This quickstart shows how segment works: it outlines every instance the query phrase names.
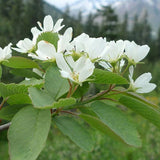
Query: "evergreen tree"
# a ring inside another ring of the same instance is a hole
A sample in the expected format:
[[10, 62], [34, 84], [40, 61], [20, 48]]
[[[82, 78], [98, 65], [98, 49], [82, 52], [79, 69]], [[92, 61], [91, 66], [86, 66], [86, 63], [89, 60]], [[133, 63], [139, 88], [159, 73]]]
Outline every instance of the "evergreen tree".
[[119, 28], [120, 28], [119, 33], [120, 38], [126, 40], [124, 39], [128, 39], [129, 35], [128, 28], [128, 13], [126, 12], [124, 16], [123, 21]]
[[147, 44], [145, 43], [149, 44], [151, 41], [151, 29], [150, 25], [148, 21], [148, 14], [146, 11], [145, 14], [142, 20], [141, 21], [141, 22], [138, 21], [138, 17], [139, 16], [135, 15], [133, 28], [131, 32], [131, 40], [133, 40], [137, 43], [140, 44]]
[[136, 43], [140, 43], [141, 39], [140, 34], [141, 36], [141, 29], [140, 25], [138, 21], [138, 17], [136, 14], [134, 18], [133, 28], [132, 28], [130, 40], [134, 40]]
[[83, 32], [83, 28], [82, 15], [82, 11], [79, 11], [78, 14], [78, 16], [73, 25], [73, 23], [72, 23], [74, 30], [74, 36], [76, 36], [82, 33]]
[[30, 0], [26, 2], [25, 13], [24, 19], [25, 29], [24, 28], [25, 32], [25, 33], [29, 33], [31, 28], [36, 25], [37, 21], [38, 21], [42, 22], [45, 15], [44, 12], [44, 7], [43, 9], [44, 4], [43, 0]]
[[112, 10], [111, 6], [103, 6], [103, 7], [100, 11], [99, 9], [99, 14], [101, 15], [103, 19], [101, 28], [100, 32], [100, 36], [106, 37], [108, 41], [109, 40], [116, 40], [118, 37], [118, 17], [115, 13], [113, 9]]
[[148, 21], [148, 12], [146, 11], [143, 18], [142, 23], [141, 21], [142, 26], [142, 30], [141, 34], [142, 32], [141, 38], [142, 44], [146, 44], [145, 43], [149, 44], [151, 41], [151, 27]]
[[18, 40], [23, 38], [24, 36], [24, 22], [23, 24], [24, 18], [24, 4], [22, 0], [10, 0], [12, 8], [11, 6], [11, 9], [9, 13], [10, 15], [11, 31], [12, 43], [16, 43]]
[[85, 23], [84, 29], [85, 33], [86, 33], [93, 37], [93, 36], [96, 37], [98, 35], [99, 29], [98, 25], [94, 23], [95, 15], [94, 15], [91, 13], [90, 13], [87, 18], [86, 22]]
[[65, 11], [63, 13], [62, 18], [64, 19], [65, 29], [71, 26], [71, 21], [70, 14], [70, 10], [69, 5], [66, 5]]

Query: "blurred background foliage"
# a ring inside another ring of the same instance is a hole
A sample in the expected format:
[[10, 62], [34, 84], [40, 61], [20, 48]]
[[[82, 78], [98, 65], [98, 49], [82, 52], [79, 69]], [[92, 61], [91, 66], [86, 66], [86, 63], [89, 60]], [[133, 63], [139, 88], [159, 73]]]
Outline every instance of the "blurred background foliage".
[[[31, 27], [35, 27], [37, 21], [43, 22], [44, 16], [48, 14], [52, 15], [54, 22], [59, 18], [64, 18], [65, 29], [70, 26], [73, 27], [74, 31], [73, 35], [74, 37], [84, 32], [93, 37], [105, 37], [109, 40], [127, 39], [132, 41], [133, 40], [140, 45], [147, 44], [149, 45], [151, 49], [149, 55], [147, 56], [145, 64], [137, 66], [137, 70], [136, 74], [137, 76], [141, 73], [146, 72], [151, 72], [153, 76], [153, 82], [160, 86], [160, 27], [156, 37], [152, 37], [152, 30], [149, 22], [148, 21], [148, 14], [146, 10], [144, 16], [140, 21], [138, 15], [135, 15], [132, 27], [129, 29], [128, 17], [128, 13], [124, 13], [123, 21], [120, 22], [118, 16], [111, 6], [104, 6], [94, 14], [90, 13], [86, 18], [84, 22], [81, 10], [74, 16], [70, 14], [70, 7], [66, 6], [64, 13], [55, 7], [50, 5], [42, 0], [0, 0], [0, 46], [3, 47], [12, 41], [14, 47], [20, 39], [24, 39], [25, 37], [32, 38], [30, 31]], [[111, 139], [107, 136], [94, 132], [94, 135], [97, 140], [94, 151], [87, 153], [83, 151], [73, 144], [70, 140], [65, 137], [56, 129], [51, 129], [48, 140], [45, 148], [39, 157], [38, 160], [88, 160], [90, 159], [95, 160], [99, 159], [104, 160], [108, 159], [111, 160], [156, 160], [160, 159], [160, 131], [154, 126], [148, 123], [147, 121], [128, 110], [129, 114], [132, 115], [132, 119], [137, 122], [137, 126], [143, 141], [143, 146], [138, 149], [126, 146]], [[0, 160], [8, 160], [8, 149], [6, 131], [0, 132]], [[10, 74], [10, 69], [3, 67], [3, 77], [2, 81], [6, 83], [11, 82], [16, 82], [20, 80], [20, 78]], [[159, 86], [155, 91], [145, 97], [158, 105], [160, 101], [159, 96]], [[102, 17], [101, 23], [97, 22], [96, 20], [98, 16]]]

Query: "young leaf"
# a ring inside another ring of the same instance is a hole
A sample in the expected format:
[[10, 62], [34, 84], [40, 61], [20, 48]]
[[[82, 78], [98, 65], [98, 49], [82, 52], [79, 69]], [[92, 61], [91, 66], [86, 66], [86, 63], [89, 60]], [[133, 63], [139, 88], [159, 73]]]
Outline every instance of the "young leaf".
[[28, 87], [24, 85], [16, 84], [13, 83], [9, 84], [0, 83], [0, 95], [5, 98], [11, 95], [18, 94], [26, 94], [28, 91]]
[[46, 73], [45, 79], [45, 83], [44, 86], [47, 91], [51, 94], [54, 99], [57, 99], [63, 95], [67, 92], [68, 92], [69, 88], [69, 85], [67, 80], [61, 77], [60, 73], [57, 67], [56, 66], [53, 66], [49, 67]]
[[128, 84], [128, 81], [123, 77], [115, 73], [114, 73], [100, 69], [95, 69], [95, 70], [93, 74], [90, 78], [90, 81], [94, 83], [107, 84]]
[[148, 119], [148, 120], [159, 128], [160, 128], [160, 111], [158, 109], [154, 108], [153, 107], [153, 106], [143, 102], [144, 101], [141, 101], [133, 97], [126, 96], [122, 96], [119, 101], [121, 104], [131, 109], [145, 118]]
[[76, 103], [76, 99], [71, 97], [69, 98], [62, 98], [57, 101], [54, 100], [53, 97], [44, 90], [41, 90], [37, 88], [31, 87], [29, 89], [29, 95], [35, 108], [44, 109], [49, 109], [62, 107], [72, 105]]
[[48, 32], [44, 32], [38, 36], [37, 41], [37, 45], [39, 41], [40, 42], [42, 40], [46, 41], [54, 45], [57, 50], [57, 45], [58, 39], [59, 41], [58, 34], [56, 33]]
[[37, 88], [33, 87], [31, 87], [27, 90], [29, 91], [29, 95], [35, 108], [43, 108], [43, 107], [52, 105], [52, 104], [54, 101], [53, 97], [46, 92], [45, 90], [41, 90]]
[[7, 98], [7, 103], [10, 104], [32, 104], [32, 103], [28, 95], [29, 94], [17, 94], [9, 96], [8, 100]]
[[124, 113], [117, 108], [113, 106], [109, 105], [106, 104], [102, 102], [97, 101], [91, 104], [91, 108], [98, 116], [103, 123], [110, 129], [109, 134], [110, 136], [113, 131], [114, 134], [113, 136], [114, 138], [116, 134], [121, 140], [127, 144], [132, 146], [139, 147], [141, 146], [141, 141], [139, 137], [138, 133], [135, 126], [127, 117]]
[[47, 138], [50, 127], [51, 119], [51, 115], [49, 110], [41, 110], [35, 109], [32, 107], [26, 107], [22, 109], [14, 116], [12, 120], [11, 125], [8, 132], [9, 145], [9, 149], [10, 159], [13, 160], [35, 160], [38, 156], [39, 154], [42, 150], [45, 144], [45, 142]]
[[17, 105], [11, 105], [3, 107], [0, 111], [0, 119], [6, 120], [10, 121], [17, 112], [24, 107], [25, 107], [24, 103], [23, 105], [19, 105], [15, 104]]
[[28, 69], [13, 69], [9, 72], [15, 75], [23, 77], [31, 78], [35, 77], [34, 78], [40, 79], [43, 78], [39, 76], [39, 75]]
[[78, 123], [78, 122], [75, 118], [66, 116], [57, 116], [53, 118], [54, 121], [56, 125], [64, 135], [68, 136], [71, 140], [81, 148], [87, 151], [91, 151], [93, 149], [94, 143], [92, 136], [91, 136], [87, 130], [83, 125]]
[[44, 80], [42, 79], [38, 79], [40, 80], [33, 78], [29, 79], [31, 80], [25, 80], [19, 83], [19, 84], [29, 86], [27, 87], [32, 86], [39, 88], [41, 88], [44, 84]]
[[43, 109], [47, 109], [56, 108], [68, 106], [72, 105], [76, 103], [76, 99], [71, 97], [69, 98], [62, 98], [57, 101], [58, 102], [53, 102], [53, 104], [49, 106], [41, 107], [37, 107], [35, 108]]
[[38, 64], [32, 60], [22, 57], [14, 56], [9, 59], [3, 62], [2, 64], [9, 67], [14, 68], [39, 68]]

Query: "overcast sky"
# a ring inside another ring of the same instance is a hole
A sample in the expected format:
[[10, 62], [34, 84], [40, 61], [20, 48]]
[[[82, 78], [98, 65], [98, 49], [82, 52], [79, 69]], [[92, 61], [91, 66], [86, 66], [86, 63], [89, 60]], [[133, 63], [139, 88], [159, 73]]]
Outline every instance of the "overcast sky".
[[66, 6], [68, 4], [70, 4], [76, 1], [74, 0], [45, 0], [45, 1], [58, 7], [58, 8], [62, 8]]

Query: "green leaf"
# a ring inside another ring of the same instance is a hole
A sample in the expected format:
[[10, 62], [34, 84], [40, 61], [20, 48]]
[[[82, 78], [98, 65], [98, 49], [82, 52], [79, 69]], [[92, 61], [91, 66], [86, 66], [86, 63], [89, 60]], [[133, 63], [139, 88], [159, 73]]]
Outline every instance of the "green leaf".
[[78, 108], [80, 111], [82, 113], [93, 116], [94, 117], [98, 117], [94, 111], [92, 111], [90, 107], [82, 106], [78, 107]]
[[67, 116], [57, 116], [53, 118], [54, 121], [57, 126], [63, 134], [67, 136], [76, 144], [81, 148], [87, 151], [91, 151], [92, 150], [94, 145], [94, 141], [92, 137], [87, 130], [82, 124], [78, 123], [78, 122], [75, 118]]
[[34, 107], [39, 108], [41, 108], [47, 106], [51, 106], [54, 101], [53, 97], [48, 94], [45, 90], [41, 90], [37, 88], [33, 87], [31, 87], [27, 90], [29, 91], [29, 95], [31, 99], [34, 106]]
[[114, 73], [100, 69], [95, 69], [93, 75], [91, 76], [89, 80], [94, 83], [105, 84], [128, 84], [128, 81], [123, 77], [115, 73]]
[[48, 32], [44, 32], [40, 34], [37, 39], [37, 45], [39, 41], [40, 42], [42, 40], [46, 41], [54, 45], [57, 50], [57, 45], [58, 39], [59, 41], [58, 34], [56, 33]]
[[23, 77], [32, 78], [34, 77], [35, 78], [39, 79], [43, 78], [41, 77], [37, 74], [32, 71], [33, 70], [25, 69], [13, 69], [9, 72], [15, 75]]
[[0, 80], [2, 76], [2, 68], [0, 64]]
[[72, 95], [77, 98], [84, 96], [87, 91], [88, 91], [89, 87], [89, 86], [88, 82], [85, 82], [81, 85], [83, 86], [78, 86], [78, 87], [74, 94]]
[[[132, 146], [139, 147], [141, 146], [141, 141], [139, 137], [138, 133], [135, 126], [127, 117], [124, 113], [117, 108], [113, 106], [109, 105], [106, 104], [102, 102], [97, 101], [91, 104], [91, 108], [98, 116], [103, 123], [110, 129], [109, 134], [113, 137], [118, 137], [125, 143]], [[112, 132], [114, 133], [113, 136], [112, 136]]]
[[76, 99], [71, 97], [69, 98], [62, 98], [60, 99], [56, 102], [55, 102], [50, 106], [43, 107], [46, 109], [47, 107], [48, 109], [55, 108], [63, 107], [72, 105], [76, 103]]
[[119, 101], [121, 104], [129, 108], [134, 111], [138, 114], [139, 114], [150, 121], [152, 123], [158, 127], [159, 129], [160, 127], [160, 111], [152, 106], [153, 105], [149, 105], [145, 103], [144, 102], [137, 99], [133, 97], [126, 96], [122, 96]]
[[22, 109], [14, 116], [12, 120], [11, 125], [8, 132], [9, 146], [9, 151], [10, 159], [13, 160], [35, 160], [38, 156], [39, 154], [42, 150], [45, 144], [48, 134], [50, 127], [51, 119], [51, 115], [49, 110], [39, 110], [32, 107], [26, 107]]
[[8, 100], [7, 98], [7, 103], [12, 104], [32, 104], [32, 103], [28, 95], [29, 94], [17, 94], [9, 96]]
[[42, 79], [38, 79], [40, 80], [33, 78], [29, 79], [31, 80], [25, 80], [19, 83], [19, 84], [29, 86], [33, 86], [39, 88], [41, 88], [44, 84], [44, 80]]
[[0, 111], [0, 119], [6, 120], [10, 121], [17, 112], [24, 107], [26, 106], [24, 105], [11, 105], [3, 107]]
[[28, 87], [24, 85], [16, 84], [13, 83], [9, 84], [0, 83], [0, 95], [5, 98], [11, 95], [18, 94], [26, 94], [28, 91], [27, 87], [28, 89]]
[[45, 90], [41, 90], [37, 88], [31, 87], [29, 89], [29, 95], [35, 108], [44, 109], [48, 109], [57, 108], [61, 107], [68, 106], [72, 105], [76, 103], [76, 99], [71, 97], [69, 98], [62, 98], [60, 99], [56, 102], [51, 95], [48, 94]]
[[54, 99], [57, 99], [63, 95], [68, 92], [69, 88], [69, 85], [67, 80], [61, 77], [59, 70], [56, 66], [53, 66], [49, 67], [46, 73], [45, 80], [45, 82], [44, 86], [47, 91], [51, 94]]
[[9, 59], [1, 63], [4, 65], [12, 68], [39, 68], [38, 64], [32, 60], [22, 57], [14, 56]]
[[146, 99], [141, 95], [136, 94], [132, 92], [126, 92], [128, 93], [123, 93], [123, 94], [136, 99], [141, 101], [146, 104], [154, 108], [159, 110], [160, 112], [160, 107], [155, 104], [151, 102]]

